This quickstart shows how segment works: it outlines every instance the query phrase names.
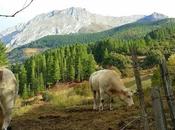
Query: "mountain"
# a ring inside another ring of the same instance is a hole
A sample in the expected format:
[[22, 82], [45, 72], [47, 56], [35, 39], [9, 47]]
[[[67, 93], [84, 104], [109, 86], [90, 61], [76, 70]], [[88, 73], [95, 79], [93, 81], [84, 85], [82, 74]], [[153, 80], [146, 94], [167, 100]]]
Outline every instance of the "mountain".
[[166, 15], [154, 12], [153, 14], [146, 16], [139, 20], [137, 21], [140, 22], [151, 22], [160, 20], [168, 18], [168, 16], [166, 16]]
[[56, 35], [46, 36], [30, 43], [14, 49], [10, 52], [9, 53], [9, 60], [10, 58], [11, 62], [22, 61], [27, 58], [31, 56], [40, 52], [42, 52], [50, 48], [53, 48], [67, 45], [79, 43], [83, 44], [92, 43], [109, 38], [115, 38], [123, 40], [129, 40], [133, 39], [144, 38], [148, 33], [158, 29], [162, 27], [166, 27], [172, 24], [173, 24], [173, 27], [175, 23], [175, 19], [166, 19], [162, 20], [153, 22], [142, 22], [144, 23], [136, 22], [128, 24], [118, 27], [110, 29], [105, 31], [94, 33], [81, 33], [66, 35]]
[[0, 32], [0, 38], [7, 46], [8, 47], [12, 49], [31, 42], [41, 38], [48, 35], [62, 35], [76, 33], [87, 33], [98, 32], [106, 30], [126, 24], [138, 21], [138, 20], [143, 19], [148, 16], [141, 15], [127, 16], [123, 17], [119, 17], [103, 16], [91, 13], [86, 10], [87, 9], [81, 8], [76, 8], [72, 7], [67, 9], [61, 10], [55, 10], [51, 12], [39, 15], [27, 22], [28, 23], [18, 25], [16, 26]]

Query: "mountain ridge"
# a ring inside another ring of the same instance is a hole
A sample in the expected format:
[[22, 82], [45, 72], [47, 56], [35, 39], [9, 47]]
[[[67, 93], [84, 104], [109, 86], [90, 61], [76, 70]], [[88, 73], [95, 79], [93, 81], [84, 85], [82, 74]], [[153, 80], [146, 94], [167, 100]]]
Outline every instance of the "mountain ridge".
[[45, 13], [38, 15], [29, 21], [25, 24], [23, 24], [17, 25], [4, 31], [0, 32], [0, 39], [5, 43], [7, 47], [12, 49], [23, 45], [39, 39], [45, 36], [50, 35], [62, 35], [76, 33], [87, 33], [98, 32], [110, 29], [114, 27], [116, 27], [130, 23], [135, 22], [147, 16], [143, 15], [137, 15], [120, 17], [104, 16], [96, 14], [91, 13], [84, 8], [73, 7], [62, 10], [55, 10], [48, 13]]
[[[139, 23], [137, 22], [128, 24], [118, 27], [108, 30], [102, 32], [92, 33], [85, 33], [81, 34], [77, 33], [78, 34], [62, 35], [54, 35], [42, 37], [42, 38], [25, 45], [19, 47], [14, 49], [8, 53], [9, 58], [12, 63], [16, 62], [17, 61], [24, 61], [24, 60], [29, 57], [24, 53], [26, 48], [38, 50], [41, 52], [42, 52], [48, 49], [64, 46], [71, 45], [78, 43], [84, 44], [93, 43], [104, 40], [110, 38], [118, 39], [123, 40], [128, 40], [141, 39], [145, 37], [148, 33], [154, 30], [158, 29], [162, 27], [166, 27], [172, 24], [173, 24], [174, 27], [175, 19], [171, 18], [167, 19], [148, 23], [147, 22], [143, 23]], [[34, 53], [31, 55], [35, 55]]]

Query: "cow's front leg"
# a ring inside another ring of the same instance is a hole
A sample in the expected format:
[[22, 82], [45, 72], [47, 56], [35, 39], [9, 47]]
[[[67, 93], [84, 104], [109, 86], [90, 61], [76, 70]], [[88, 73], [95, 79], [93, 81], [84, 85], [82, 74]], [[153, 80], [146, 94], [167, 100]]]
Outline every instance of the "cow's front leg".
[[113, 109], [112, 105], [113, 103], [113, 98], [111, 96], [109, 97], [110, 99], [109, 109], [112, 111]]
[[11, 110], [7, 110], [9, 111], [4, 113], [5, 115], [4, 114], [4, 119], [3, 123], [2, 130], [7, 130], [11, 127], [9, 127], [11, 120]]
[[3, 107], [3, 111], [4, 119], [3, 123], [2, 130], [8, 130], [9, 128], [9, 124], [10, 126], [12, 112], [14, 105], [14, 96], [9, 94], [5, 97], [7, 98], [3, 98], [5, 99], [2, 105]]

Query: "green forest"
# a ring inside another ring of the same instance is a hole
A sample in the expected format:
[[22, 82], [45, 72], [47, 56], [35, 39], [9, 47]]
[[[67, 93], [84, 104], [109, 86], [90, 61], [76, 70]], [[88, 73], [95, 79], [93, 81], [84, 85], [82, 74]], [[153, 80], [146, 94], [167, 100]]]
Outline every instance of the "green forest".
[[75, 44], [77, 45], [73, 45], [65, 47], [58, 48], [45, 52], [45, 53], [34, 56], [27, 60], [21, 65], [13, 65], [12, 68], [13, 72], [15, 73], [17, 78], [19, 82], [19, 88], [20, 86], [19, 93], [25, 98], [29, 97], [27, 96], [32, 96], [44, 90], [51, 85], [52, 85], [58, 82], [69, 82], [74, 81], [79, 82], [85, 80], [87, 80], [91, 73], [95, 71], [96, 65], [97, 65], [92, 54], [88, 51], [88, 46], [79, 44]]

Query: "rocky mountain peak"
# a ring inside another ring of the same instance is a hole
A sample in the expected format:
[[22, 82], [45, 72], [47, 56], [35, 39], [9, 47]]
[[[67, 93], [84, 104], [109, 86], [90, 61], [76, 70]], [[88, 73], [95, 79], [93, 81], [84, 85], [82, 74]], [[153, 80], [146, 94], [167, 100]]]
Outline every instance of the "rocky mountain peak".
[[153, 21], [151, 22], [161, 20], [169, 17], [167, 16], [166, 15], [155, 12], [150, 15], [146, 16], [139, 20], [139, 22], [150, 22]]
[[161, 14], [155, 13], [154, 13], [148, 16], [140, 15], [128, 16], [122, 17], [118, 17], [104, 16], [88, 12], [85, 8], [73, 7], [61, 10], [54, 10], [50, 12], [41, 14], [35, 17], [26, 23], [10, 28], [7, 29], [1, 32], [0, 33], [0, 38], [8, 47], [12, 48], [12, 49], [31, 42], [48, 35], [60, 35], [76, 33], [89, 33], [102, 31], [106, 30], [126, 24], [138, 21], [156, 21], [167, 17]]

